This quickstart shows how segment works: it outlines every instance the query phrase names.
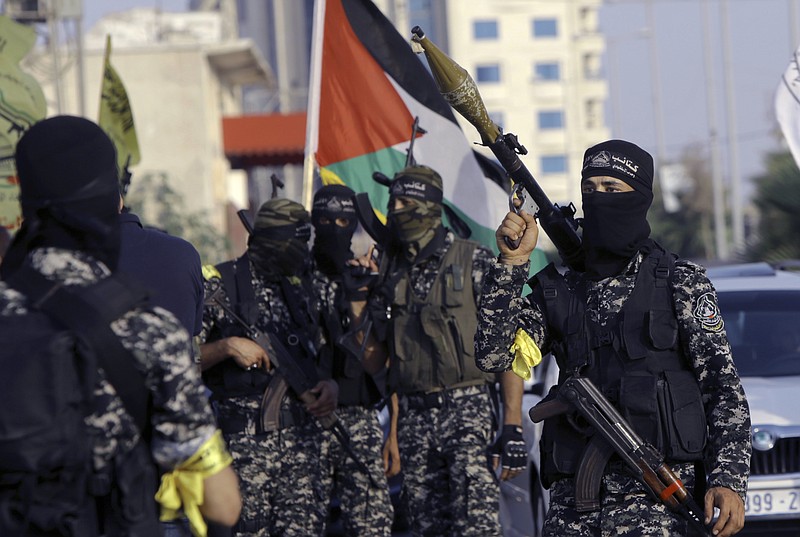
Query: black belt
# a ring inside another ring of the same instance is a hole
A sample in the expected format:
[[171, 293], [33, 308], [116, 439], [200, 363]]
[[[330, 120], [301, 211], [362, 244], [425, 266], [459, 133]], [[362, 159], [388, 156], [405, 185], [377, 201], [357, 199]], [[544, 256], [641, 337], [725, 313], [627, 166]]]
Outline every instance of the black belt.
[[[279, 430], [295, 426], [301, 426], [310, 422], [311, 416], [301, 407], [297, 405], [290, 405], [288, 409], [284, 407], [280, 409], [279, 424]], [[239, 434], [244, 433], [247, 429], [248, 421], [246, 417], [242, 416], [233, 416], [224, 420], [220, 420], [219, 427], [223, 434]], [[255, 419], [256, 434], [262, 434], [273, 431], [262, 430], [260, 423], [261, 419]]]
[[488, 393], [488, 387], [484, 384], [478, 385], [446, 389], [430, 392], [418, 392], [404, 395], [407, 402], [409, 409], [418, 410], [426, 410], [445, 407], [451, 403], [458, 399], [479, 395], [483, 395]]

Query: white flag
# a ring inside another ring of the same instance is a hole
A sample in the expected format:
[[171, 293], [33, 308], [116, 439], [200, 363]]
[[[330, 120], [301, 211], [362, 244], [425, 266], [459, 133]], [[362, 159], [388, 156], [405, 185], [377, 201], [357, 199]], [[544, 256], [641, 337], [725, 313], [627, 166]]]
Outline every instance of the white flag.
[[775, 107], [777, 119], [796, 164], [800, 167], [800, 69], [797, 62], [800, 57], [800, 47], [795, 52], [790, 63], [782, 77], [775, 96]]

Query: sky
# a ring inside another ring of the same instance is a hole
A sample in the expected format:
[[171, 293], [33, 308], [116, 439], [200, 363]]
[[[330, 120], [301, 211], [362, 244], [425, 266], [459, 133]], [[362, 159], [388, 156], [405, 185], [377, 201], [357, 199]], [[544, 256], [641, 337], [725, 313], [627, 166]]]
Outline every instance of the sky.
[[[657, 156], [658, 150], [658, 131], [662, 132], [665, 158], [675, 161], [687, 145], [698, 143], [710, 148], [711, 118], [716, 125], [726, 181], [733, 166], [729, 148], [735, 151], [743, 184], [764, 171], [764, 153], [782, 148], [773, 104], [775, 91], [797, 45], [797, 20], [793, 30], [790, 22], [800, 8], [796, 0], [652, 0], [652, 18], [648, 18], [647, 1], [617, 0], [604, 4], [600, 17], [601, 30], [608, 36], [607, 63], [612, 109], [607, 120], [617, 136], [635, 140]], [[651, 39], [654, 35], [657, 61], [651, 62]], [[727, 41], [724, 37], [725, 7], [727, 7]], [[654, 114], [654, 102], [660, 102], [661, 115]], [[653, 92], [654, 80], [660, 81], [661, 92]], [[735, 128], [734, 136], [729, 136], [729, 125]], [[729, 71], [725, 71], [726, 58]]]
[[[791, 21], [800, 17], [800, 0], [605, 0], [600, 10], [600, 30], [607, 36], [606, 75], [609, 81], [609, 106], [606, 120], [614, 136], [634, 141], [652, 153], [661, 164], [678, 160], [684, 149], [691, 144], [701, 144], [710, 153], [710, 125], [713, 118], [718, 137], [724, 180], [728, 183], [737, 163], [745, 195], [750, 195], [749, 179], [764, 172], [764, 157], [767, 152], [782, 148], [773, 106], [774, 93], [797, 45], [799, 23], [796, 19], [792, 30]], [[105, 14], [137, 7], [157, 7], [165, 11], [186, 10], [188, 0], [84, 0], [84, 30]], [[722, 52], [727, 41], [729, 71], [724, 69], [726, 57]], [[655, 61], [651, 61], [651, 43], [655, 44]], [[735, 127], [735, 136], [729, 137], [729, 126]]]

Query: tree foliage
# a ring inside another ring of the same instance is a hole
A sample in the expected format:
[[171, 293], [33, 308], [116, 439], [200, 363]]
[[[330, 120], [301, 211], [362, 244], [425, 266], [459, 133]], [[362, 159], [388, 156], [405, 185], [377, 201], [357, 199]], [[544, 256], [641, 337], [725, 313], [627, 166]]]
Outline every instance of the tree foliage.
[[765, 160], [767, 172], [753, 179], [757, 190], [752, 201], [760, 214], [757, 229], [747, 246], [747, 257], [752, 260], [775, 262], [790, 259], [800, 259], [800, 172], [790, 152], [784, 151], [768, 154]]
[[694, 145], [686, 148], [680, 160], [690, 181], [676, 195], [681, 209], [675, 212], [667, 212], [664, 205], [664, 194], [662, 185], [657, 182], [654, 189], [654, 200], [648, 216], [652, 231], [651, 236], [665, 248], [678, 254], [684, 258], [703, 260], [715, 258], [714, 241], [713, 208], [713, 196], [710, 166], [702, 146]]
[[230, 249], [229, 240], [212, 226], [206, 211], [187, 212], [182, 198], [169, 184], [166, 173], [148, 173], [134, 179], [129, 193], [126, 199], [126, 205], [142, 219], [143, 225], [155, 227], [175, 236], [180, 237], [193, 244], [200, 254], [203, 263], [215, 264], [225, 260]]

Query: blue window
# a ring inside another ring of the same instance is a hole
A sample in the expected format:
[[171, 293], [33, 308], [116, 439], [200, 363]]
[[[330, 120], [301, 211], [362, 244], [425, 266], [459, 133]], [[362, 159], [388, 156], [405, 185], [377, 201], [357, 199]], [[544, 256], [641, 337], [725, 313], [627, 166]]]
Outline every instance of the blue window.
[[473, 22], [473, 33], [474, 39], [479, 40], [497, 39], [499, 34], [497, 21], [493, 20], [482, 20]]
[[490, 82], [500, 82], [500, 68], [499, 64], [489, 64], [487, 65], [481, 65], [476, 67], [476, 81], [485, 83]]
[[557, 110], [551, 110], [547, 111], [538, 111], [538, 126], [540, 130], [553, 129], [562, 129], [564, 126], [564, 116], [563, 111]]
[[542, 173], [565, 173], [567, 170], [567, 159], [565, 155], [553, 155], [549, 156], [542, 156], [540, 161]]
[[540, 80], [555, 81], [560, 80], [560, 65], [556, 62], [543, 62], [534, 64], [534, 71], [535, 79]]
[[534, 19], [532, 27], [533, 35], [536, 38], [549, 38], [558, 36], [558, 31], [557, 20], [553, 18], [543, 19]]

